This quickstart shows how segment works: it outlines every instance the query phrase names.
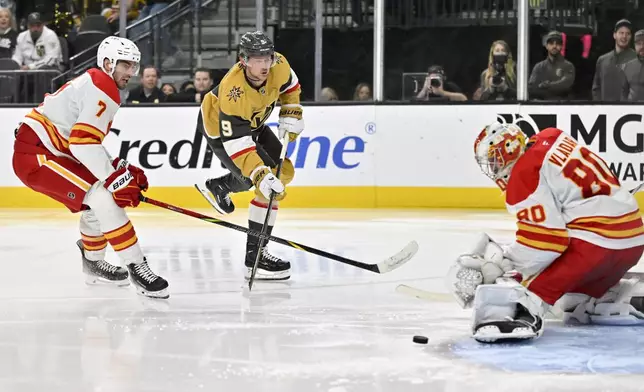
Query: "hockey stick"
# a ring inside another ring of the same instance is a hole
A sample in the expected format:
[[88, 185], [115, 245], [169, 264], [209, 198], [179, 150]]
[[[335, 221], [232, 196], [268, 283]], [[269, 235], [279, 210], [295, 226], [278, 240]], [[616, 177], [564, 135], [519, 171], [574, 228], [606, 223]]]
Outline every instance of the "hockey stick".
[[643, 188], [644, 188], [644, 183], [641, 183], [636, 187], [630, 190], [629, 192], [634, 195], [634, 194], [638, 192]]
[[396, 287], [395, 291], [401, 294], [410, 296], [424, 301], [433, 302], [450, 302], [454, 299], [452, 295], [447, 293], [442, 293], [432, 292], [420, 289], [405, 284], [401, 284]]
[[[260, 234], [256, 258], [252, 269], [248, 284], [249, 291], [251, 292], [259, 262], [266, 244], [265, 237], [272, 210], [272, 206], [276, 195], [275, 191], [271, 191], [265, 219]], [[282, 147], [276, 172], [276, 178], [279, 180], [284, 160], [285, 159], [289, 142], [289, 137], [288, 132], [285, 132], [282, 142]]]
[[[272, 236], [263, 236], [268, 240], [293, 248], [310, 253], [361, 269], [380, 274], [384, 274], [396, 269], [404, 264], [412, 258], [417, 252], [419, 247], [416, 241], [412, 241], [401, 250], [392, 256], [376, 264], [369, 264], [353, 260], [299, 243], [278, 237]], [[141, 201], [150, 204], [185, 215], [254, 236], [260, 238], [260, 233], [232, 223], [192, 211], [143, 196], [141, 196]]]

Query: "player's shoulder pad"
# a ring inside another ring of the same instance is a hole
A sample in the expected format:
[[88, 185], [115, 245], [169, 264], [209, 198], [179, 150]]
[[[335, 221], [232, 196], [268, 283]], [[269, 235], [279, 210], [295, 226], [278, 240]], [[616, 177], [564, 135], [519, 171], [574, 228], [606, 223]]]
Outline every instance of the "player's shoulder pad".
[[104, 93], [118, 105], [122, 104], [121, 103], [120, 96], [117, 85], [113, 78], [98, 68], [94, 68], [87, 71], [91, 79], [92, 83], [96, 88]]
[[510, 205], [514, 205], [519, 203], [535, 192], [539, 184], [542, 165], [549, 150], [551, 149], [562, 132], [561, 130], [554, 128], [548, 128], [529, 138], [526, 152], [521, 156], [514, 166], [511, 173], [506, 190], [506, 203]]
[[287, 82], [291, 76], [291, 68], [289, 63], [285, 56], [275, 51], [275, 62], [271, 70], [275, 75], [276, 79], [281, 85]]
[[246, 108], [247, 99], [246, 98], [246, 89], [250, 87], [246, 81], [243, 68], [240, 63], [237, 63], [223, 78], [218, 88], [217, 96], [221, 111], [226, 114], [232, 116], [236, 116], [244, 118], [248, 116]]

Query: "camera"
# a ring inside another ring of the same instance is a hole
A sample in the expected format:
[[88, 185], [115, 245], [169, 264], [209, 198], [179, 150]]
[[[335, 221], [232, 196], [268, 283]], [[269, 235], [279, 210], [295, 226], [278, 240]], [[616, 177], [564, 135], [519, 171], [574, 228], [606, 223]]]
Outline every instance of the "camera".
[[441, 86], [442, 84], [442, 78], [439, 76], [431, 76], [430, 79], [430, 85], [433, 87], [437, 88]]
[[506, 73], [506, 68], [505, 68], [508, 56], [505, 54], [495, 54], [493, 57], [493, 64], [494, 74], [492, 78], [492, 85], [497, 86], [501, 85], [505, 81]]

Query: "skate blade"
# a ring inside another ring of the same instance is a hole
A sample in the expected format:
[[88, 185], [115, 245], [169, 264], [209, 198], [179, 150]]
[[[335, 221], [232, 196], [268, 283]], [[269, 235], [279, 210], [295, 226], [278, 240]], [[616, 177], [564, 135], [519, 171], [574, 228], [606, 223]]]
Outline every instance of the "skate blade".
[[169, 293], [168, 289], [164, 289], [159, 291], [153, 291], [155, 292], [148, 291], [142, 288], [137, 285], [133, 285], [136, 287], [137, 294], [138, 294], [145, 297], [155, 299], [168, 299], [169, 297]]
[[214, 209], [221, 215], [228, 215], [225, 211], [220, 208], [218, 204], [212, 197], [212, 195], [209, 190], [199, 184], [195, 184], [195, 187]]
[[508, 341], [525, 340], [531, 340], [539, 336], [534, 331], [528, 330], [515, 331], [510, 334], [508, 333], [503, 333], [489, 330], [487, 331], [478, 331], [472, 336], [475, 340], [481, 343], [504, 343]]
[[[290, 270], [283, 271], [277, 272], [271, 272], [263, 270], [258, 268], [255, 275], [255, 281], [279, 281], [288, 280], [290, 277]], [[249, 281], [252, 274], [252, 268], [247, 267], [245, 279]]]
[[125, 287], [130, 285], [129, 279], [126, 279], [115, 281], [87, 274], [85, 276], [85, 284], [92, 286], [100, 286], [98, 285], [106, 286], [110, 286]]

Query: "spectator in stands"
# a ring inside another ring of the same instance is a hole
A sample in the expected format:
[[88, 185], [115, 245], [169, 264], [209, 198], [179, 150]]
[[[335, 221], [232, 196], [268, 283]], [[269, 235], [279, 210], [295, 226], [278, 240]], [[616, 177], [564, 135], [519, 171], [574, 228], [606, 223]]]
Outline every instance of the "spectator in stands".
[[161, 85], [161, 90], [166, 97], [177, 93], [175, 86], [171, 83], [165, 83]]
[[623, 86], [625, 82], [625, 76], [622, 70], [622, 65], [636, 58], [637, 54], [630, 46], [632, 31], [632, 25], [628, 20], [622, 19], [616, 23], [614, 30], [613, 37], [615, 41], [615, 49], [599, 57], [597, 61], [596, 66], [592, 89], [592, 94], [593, 100], [600, 101], [619, 101], [627, 97], [623, 97]]
[[194, 91], [196, 92], [194, 84], [195, 83], [191, 80], [189, 80], [181, 84], [180, 91], [182, 93], [184, 93], [190, 91]]
[[12, 15], [12, 19], [11, 24], [13, 25], [14, 29], [16, 28], [15, 23], [15, 19], [14, 21], [13, 16], [15, 16], [16, 10], [16, 4], [14, 0], [0, 0], [0, 8], [8, 9]]
[[354, 101], [368, 101], [372, 100], [372, 97], [370, 85], [367, 83], [361, 83], [356, 86], [356, 87], [353, 98]]
[[575, 79], [575, 69], [572, 63], [566, 60], [561, 53], [563, 41], [562, 34], [556, 31], [551, 31], [544, 37], [545, 45], [548, 54], [546, 59], [536, 64], [533, 69], [528, 82], [529, 93], [531, 97], [546, 100], [564, 100], [569, 98], [571, 93], [571, 89]]
[[635, 49], [637, 56], [636, 58], [623, 65], [623, 70], [625, 77], [625, 81], [622, 87], [622, 100], [635, 101], [644, 101], [644, 30], [640, 30], [635, 33], [634, 42], [635, 40]]
[[186, 102], [201, 103], [203, 96], [209, 92], [213, 87], [213, 80], [211, 70], [204, 68], [199, 68], [195, 70], [194, 78], [194, 82], [185, 82], [182, 86], [181, 90], [182, 92], [169, 96], [167, 100], [174, 102]]
[[474, 92], [472, 95], [472, 100], [477, 101], [481, 100], [482, 92], [483, 91], [481, 87], [479, 86]]
[[442, 66], [438, 65], [433, 65], [428, 68], [428, 73], [423, 87], [416, 97], [417, 100], [428, 101], [440, 100], [459, 101], [466, 101], [467, 97], [462, 93], [460, 87], [453, 82], [449, 81]]
[[178, 92], [174, 94], [166, 96], [166, 102], [196, 102], [196, 96], [197, 92], [194, 85], [193, 81], [185, 81], [181, 86]]
[[130, 90], [127, 101], [135, 104], [144, 103], [158, 103], [163, 102], [167, 99], [165, 95], [157, 85], [159, 78], [157, 69], [153, 66], [145, 66], [141, 72], [141, 85]]
[[[119, 0], [112, 0], [110, 8], [105, 8], [101, 13], [107, 20], [113, 32], [116, 33], [119, 29], [119, 25], [120, 5]], [[126, 17], [128, 24], [135, 20], [139, 17], [140, 10], [145, 7], [145, 0], [134, 0], [131, 2], [125, 0], [128, 5], [128, 11]]]
[[339, 100], [338, 96], [336, 92], [333, 88], [329, 87], [325, 87], [321, 90], [320, 95], [320, 101], [324, 102], [329, 101], [337, 101]]
[[39, 13], [33, 13], [28, 16], [28, 30], [19, 34], [15, 52], [12, 58], [23, 70], [44, 69], [59, 69], [62, 59], [62, 52], [58, 36], [50, 29], [43, 24]]
[[13, 56], [16, 46], [18, 34], [14, 27], [12, 27], [12, 15], [10, 10], [6, 8], [0, 8], [0, 58], [10, 58]]
[[195, 72], [194, 82], [197, 93], [195, 96], [195, 100], [197, 103], [201, 103], [203, 96], [209, 92], [213, 87], [213, 83], [212, 70], [205, 68], [198, 68]]
[[493, 43], [489, 51], [488, 66], [481, 74], [480, 80], [481, 90], [480, 100], [506, 100], [504, 99], [516, 100], [516, 68], [509, 45], [505, 41], [499, 40]]

